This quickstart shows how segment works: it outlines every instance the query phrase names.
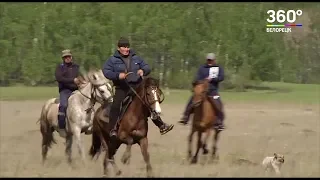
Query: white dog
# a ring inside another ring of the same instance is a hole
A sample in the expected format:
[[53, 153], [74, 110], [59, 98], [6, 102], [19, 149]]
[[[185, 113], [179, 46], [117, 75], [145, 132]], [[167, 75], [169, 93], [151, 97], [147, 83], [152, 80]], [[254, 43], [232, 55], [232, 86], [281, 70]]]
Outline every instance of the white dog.
[[274, 152], [274, 156], [271, 156], [265, 157], [262, 163], [262, 165], [265, 169], [266, 171], [270, 168], [271, 168], [279, 175], [280, 175], [280, 171], [281, 167], [284, 162], [284, 155], [279, 154], [275, 153]]

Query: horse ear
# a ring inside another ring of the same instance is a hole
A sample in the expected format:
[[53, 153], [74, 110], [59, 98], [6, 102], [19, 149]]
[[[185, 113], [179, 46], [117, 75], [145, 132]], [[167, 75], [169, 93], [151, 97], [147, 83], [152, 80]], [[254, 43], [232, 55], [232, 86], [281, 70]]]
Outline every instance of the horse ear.
[[97, 80], [97, 78], [95, 74], [93, 74], [92, 77], [94, 80]]
[[81, 84], [82, 82], [82, 84], [86, 83], [86, 81], [83, 75], [81, 73], [78, 77], [78, 78]]
[[197, 85], [197, 81], [193, 81], [192, 84], [193, 87]]

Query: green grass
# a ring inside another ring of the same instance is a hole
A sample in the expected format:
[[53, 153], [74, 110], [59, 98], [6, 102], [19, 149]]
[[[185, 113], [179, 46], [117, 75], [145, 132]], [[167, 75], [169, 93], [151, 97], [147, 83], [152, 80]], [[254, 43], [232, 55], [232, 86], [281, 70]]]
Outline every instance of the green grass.
[[[315, 104], [319, 104], [320, 98], [320, 85], [308, 84], [298, 84], [284, 83], [266, 82], [261, 85], [267, 87], [266, 90], [256, 90], [250, 89], [245, 92], [237, 92], [225, 91], [220, 93], [224, 101], [233, 101], [246, 102], [251, 101], [255, 102], [259, 101], [266, 102], [279, 102], [292, 103]], [[58, 87], [35, 87], [15, 86], [12, 87], [0, 87], [0, 100], [42, 100], [58, 96]], [[165, 102], [170, 103], [186, 103], [191, 94], [191, 90], [174, 90], [170, 89], [170, 94], [166, 95], [166, 98]]]
[[0, 87], [0, 100], [11, 100], [9, 101], [16, 100], [40, 100], [47, 99], [52, 97], [56, 97], [59, 95], [57, 87], [35, 87], [17, 86], [14, 86], [10, 87]]

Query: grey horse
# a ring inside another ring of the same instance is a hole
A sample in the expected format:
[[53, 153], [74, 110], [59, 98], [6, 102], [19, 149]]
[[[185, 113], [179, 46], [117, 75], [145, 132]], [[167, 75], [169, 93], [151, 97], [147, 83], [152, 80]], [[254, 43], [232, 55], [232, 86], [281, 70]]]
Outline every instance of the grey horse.
[[43, 164], [47, 157], [47, 153], [49, 148], [51, 147], [52, 143], [56, 143], [53, 137], [53, 132], [55, 131], [59, 132], [60, 136], [66, 139], [66, 147], [65, 152], [67, 156], [69, 164], [72, 162], [71, 153], [72, 146], [73, 140], [73, 136], [76, 143], [78, 147], [83, 162], [85, 162], [85, 154], [83, 145], [81, 137], [81, 133], [84, 132], [87, 134], [91, 134], [92, 122], [94, 114], [94, 106], [96, 102], [103, 104], [103, 102], [109, 102], [109, 103], [113, 101], [113, 95], [112, 82], [104, 77], [101, 70], [90, 70], [86, 75], [77, 77], [80, 81], [79, 90], [73, 92], [68, 101], [68, 105], [66, 113], [66, 134], [62, 133], [59, 131], [57, 115], [58, 115], [58, 109], [59, 103], [58, 98], [51, 98], [43, 105], [40, 118], [39, 119], [40, 125], [40, 129], [42, 136], [42, 158]]

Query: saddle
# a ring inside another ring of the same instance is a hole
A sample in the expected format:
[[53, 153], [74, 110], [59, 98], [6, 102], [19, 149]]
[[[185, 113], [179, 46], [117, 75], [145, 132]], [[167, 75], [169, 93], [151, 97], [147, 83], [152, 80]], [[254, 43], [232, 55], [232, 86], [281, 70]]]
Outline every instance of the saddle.
[[120, 113], [118, 119], [118, 123], [121, 118], [122, 120], [122, 118], [130, 104], [131, 104], [132, 101], [134, 96], [132, 95], [127, 95], [127, 97], [121, 102], [120, 109]]

